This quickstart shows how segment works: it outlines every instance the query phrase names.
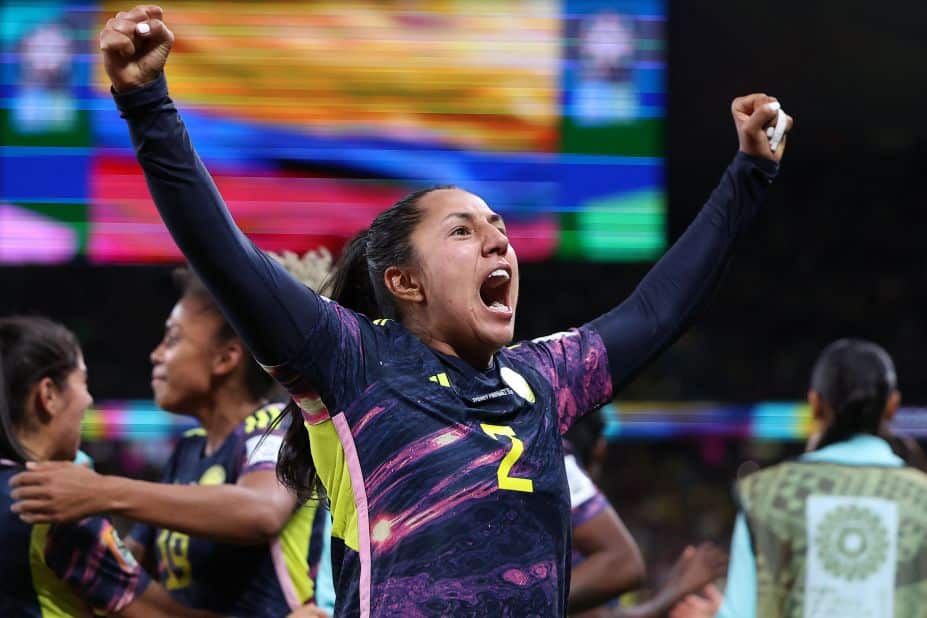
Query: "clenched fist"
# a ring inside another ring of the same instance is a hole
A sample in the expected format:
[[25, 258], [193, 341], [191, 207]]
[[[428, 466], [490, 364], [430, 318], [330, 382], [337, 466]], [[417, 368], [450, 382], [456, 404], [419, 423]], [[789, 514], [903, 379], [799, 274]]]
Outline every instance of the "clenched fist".
[[744, 153], [769, 159], [780, 161], [784, 153], [787, 136], [793, 125], [793, 119], [787, 115], [786, 133], [782, 138], [774, 152], [771, 147], [771, 143], [766, 130], [776, 123], [780, 106], [779, 102], [773, 97], [758, 93], [736, 98], [732, 101], [731, 109], [738, 135], [740, 150]]
[[174, 41], [174, 35], [162, 21], [163, 13], [161, 7], [150, 5], [140, 5], [127, 12], [121, 12], [108, 21], [99, 38], [106, 72], [110, 78], [114, 89], [118, 92], [123, 92], [143, 85], [156, 79], [163, 69]]

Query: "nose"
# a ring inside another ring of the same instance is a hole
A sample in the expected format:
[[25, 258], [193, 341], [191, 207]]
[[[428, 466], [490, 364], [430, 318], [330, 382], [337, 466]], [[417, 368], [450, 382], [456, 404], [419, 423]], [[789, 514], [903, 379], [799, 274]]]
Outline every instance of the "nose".
[[152, 351], [150, 354], [149, 359], [152, 365], [156, 365], [160, 363], [162, 358], [162, 352], [163, 344], [159, 343]]
[[495, 225], [488, 223], [486, 225], [487, 231], [485, 235], [484, 246], [484, 254], [489, 255], [496, 254], [502, 256], [507, 254], [509, 243], [507, 236], [500, 231]]

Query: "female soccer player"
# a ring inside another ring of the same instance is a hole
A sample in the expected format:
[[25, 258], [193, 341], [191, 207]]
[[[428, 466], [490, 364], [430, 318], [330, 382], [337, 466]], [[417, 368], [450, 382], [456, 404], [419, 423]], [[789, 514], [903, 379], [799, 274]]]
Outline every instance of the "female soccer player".
[[79, 448], [81, 419], [92, 401], [87, 389], [87, 373], [78, 342], [72, 333], [59, 324], [37, 317], [0, 318], [0, 549], [0, 615], [26, 617], [96, 615], [128, 616], [205, 617], [213, 614], [188, 609], [175, 602], [159, 584], [150, 581], [105, 517], [88, 517], [75, 522], [50, 525], [24, 523], [11, 511], [10, 476], [22, 470], [26, 461], [73, 461]]
[[[880, 617], [923, 616], [927, 584], [927, 475], [904, 464], [880, 434], [899, 406], [900, 399], [893, 362], [882, 347], [866, 341], [845, 339], [829, 345], [819, 356], [812, 373], [808, 400], [817, 428], [809, 440], [806, 453], [798, 459], [752, 474], [738, 483], [737, 492], [741, 509], [735, 524], [725, 600], [718, 616], [867, 616]], [[714, 615], [712, 604], [693, 598], [689, 609], [674, 616]]]
[[265, 401], [273, 380], [253, 360], [223, 317], [208, 291], [194, 275], [184, 268], [175, 273], [184, 290], [166, 322], [165, 337], [151, 354], [154, 401], [164, 410], [194, 416], [203, 428], [189, 431], [177, 445], [159, 484], [114, 476], [102, 476], [84, 467], [64, 463], [36, 467], [13, 478], [15, 508], [27, 522], [70, 522], [94, 513], [115, 513], [139, 521], [127, 543], [140, 562], [156, 565], [158, 577], [176, 599], [188, 606], [240, 616], [279, 617], [307, 602], [333, 611], [328, 513], [316, 500], [298, 508], [294, 496], [277, 481], [274, 472], [283, 429], [265, 432], [283, 408]]
[[695, 223], [621, 306], [580, 328], [509, 348], [518, 296], [518, 263], [501, 218], [478, 197], [461, 189], [441, 188], [414, 193], [380, 214], [370, 226], [362, 262], [339, 272], [369, 274], [346, 285], [372, 288], [384, 315], [373, 321], [312, 293], [251, 244], [235, 225], [193, 146], [169, 96], [162, 69], [173, 41], [159, 8], [149, 6], [116, 15], [101, 33], [102, 55], [155, 202], [172, 235], [257, 358], [293, 395], [310, 427], [311, 459], [301, 430], [283, 447], [281, 467], [289, 483], [308, 491], [318, 474], [332, 506], [338, 615], [564, 615], [569, 584], [569, 507], [560, 436], [579, 416], [606, 401], [649, 360], [678, 336], [719, 278], [738, 235], [752, 217], [774, 175], [783, 150], [771, 151], [765, 129], [779, 111], [776, 100], [759, 94], [735, 100], [733, 110], [741, 150]]

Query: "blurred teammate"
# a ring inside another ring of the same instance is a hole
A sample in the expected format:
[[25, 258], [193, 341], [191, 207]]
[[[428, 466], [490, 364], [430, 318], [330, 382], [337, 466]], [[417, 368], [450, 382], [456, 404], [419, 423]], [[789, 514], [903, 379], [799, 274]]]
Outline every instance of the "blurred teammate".
[[[735, 524], [727, 588], [719, 616], [741, 617], [814, 616], [867, 616], [871, 617], [924, 616], [927, 586], [927, 475], [906, 466], [879, 434], [881, 426], [893, 416], [900, 402], [894, 365], [887, 352], [872, 342], [844, 339], [827, 346], [814, 365], [808, 399], [817, 428], [808, 443], [807, 453], [798, 459], [752, 474], [737, 484], [741, 509]], [[712, 615], [713, 605], [696, 600], [687, 616]]]
[[775, 99], [759, 94], [735, 100], [732, 109], [742, 149], [696, 221], [624, 304], [581, 328], [511, 347], [518, 294], [518, 264], [501, 219], [480, 197], [456, 188], [416, 191], [379, 215], [354, 254], [358, 261], [342, 271], [348, 290], [365, 290], [385, 313], [374, 321], [315, 295], [252, 245], [237, 228], [193, 147], [168, 93], [162, 69], [174, 39], [156, 7], [139, 7], [110, 19], [100, 38], [104, 62], [158, 210], [177, 242], [258, 359], [290, 390], [308, 425], [311, 454], [297, 420], [281, 454], [281, 477], [304, 493], [313, 491], [317, 474], [331, 502], [339, 615], [564, 615], [569, 585], [569, 503], [560, 437], [577, 418], [605, 402], [655, 355], [678, 336], [720, 276], [740, 231], [750, 221], [778, 168], [783, 146], [772, 152], [765, 130], [779, 110]]
[[156, 566], [158, 577], [175, 598], [187, 605], [240, 616], [282, 616], [308, 601], [331, 611], [334, 604], [330, 570], [329, 515], [317, 500], [298, 507], [294, 496], [277, 481], [274, 471], [284, 428], [263, 435], [283, 408], [264, 399], [273, 383], [269, 376], [258, 366], [222, 316], [207, 290], [192, 273], [184, 269], [175, 273], [184, 290], [167, 321], [164, 338], [151, 355], [154, 399], [162, 409], [195, 417], [203, 427], [189, 431], [177, 445], [165, 469], [162, 484], [98, 475], [82, 466], [62, 464], [38, 467], [14, 478], [17, 499], [29, 500], [16, 507], [29, 522], [67, 522], [94, 513], [116, 513], [139, 522], [126, 542], [141, 562]]
[[573, 558], [569, 605], [570, 615], [579, 618], [626, 618], [664, 615], [677, 603], [693, 592], [702, 590], [710, 582], [723, 575], [727, 565], [726, 556], [712, 544], [706, 543], [685, 550], [651, 599], [639, 605], [618, 608], [617, 597], [642, 585], [646, 574], [644, 562], [639, 547], [612, 506], [584, 468], [600, 469], [606, 445], [601, 436], [604, 425], [601, 414], [596, 413], [577, 424], [569, 431], [565, 464], [570, 491], [573, 540]]
[[10, 477], [22, 470], [26, 461], [73, 461], [79, 449], [81, 419], [92, 401], [87, 389], [87, 372], [79, 345], [73, 334], [58, 323], [35, 317], [0, 318], [0, 616], [15, 617], [102, 615], [133, 617], [206, 617], [214, 614], [187, 609], [174, 601], [160, 585], [151, 581], [121, 541], [108, 519], [99, 516], [87, 517], [71, 523], [45, 524], [25, 523], [11, 511]]

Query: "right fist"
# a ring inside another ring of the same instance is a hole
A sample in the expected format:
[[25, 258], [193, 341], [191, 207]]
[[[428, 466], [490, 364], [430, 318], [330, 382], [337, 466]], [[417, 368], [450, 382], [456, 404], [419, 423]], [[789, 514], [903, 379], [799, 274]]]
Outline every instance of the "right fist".
[[105, 69], [116, 92], [123, 92], [139, 87], [156, 79], [163, 69], [174, 41], [174, 35], [162, 21], [163, 13], [161, 7], [150, 5], [140, 5], [127, 12], [121, 12], [108, 21], [99, 38]]

